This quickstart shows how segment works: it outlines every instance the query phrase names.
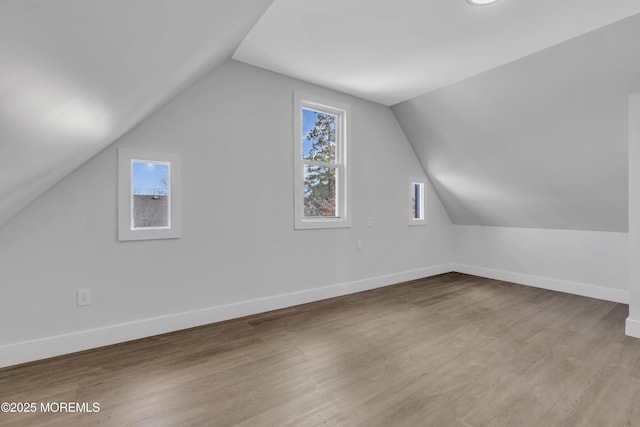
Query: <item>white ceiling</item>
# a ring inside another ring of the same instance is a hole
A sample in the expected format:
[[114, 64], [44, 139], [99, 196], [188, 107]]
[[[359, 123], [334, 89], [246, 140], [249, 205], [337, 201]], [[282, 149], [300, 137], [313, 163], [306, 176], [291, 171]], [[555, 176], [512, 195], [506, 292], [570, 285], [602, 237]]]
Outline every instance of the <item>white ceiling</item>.
[[0, 5], [0, 225], [40, 194], [122, 135], [194, 81], [229, 57], [269, 5], [271, 0], [72, 0], [1, 0]]
[[640, 0], [501, 0], [490, 6], [471, 6], [464, 0], [326, 0], [320, 2], [307, 0], [275, 0], [233, 55], [234, 59], [387, 105], [392, 105], [507, 63], [626, 17], [640, 12]]
[[191, 84], [229, 57], [248, 63], [388, 105], [449, 85], [636, 13], [640, 13], [640, 0], [501, 0], [493, 6], [473, 7], [461, 0], [268, 0], [0, 0], [0, 226], [16, 213], [93, 156], [119, 138]]

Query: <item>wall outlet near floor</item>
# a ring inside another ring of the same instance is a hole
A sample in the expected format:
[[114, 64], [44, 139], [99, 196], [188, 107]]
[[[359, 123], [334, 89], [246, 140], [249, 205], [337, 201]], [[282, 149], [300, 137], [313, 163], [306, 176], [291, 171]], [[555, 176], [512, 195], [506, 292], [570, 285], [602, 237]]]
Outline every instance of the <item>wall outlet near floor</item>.
[[372, 217], [368, 217], [367, 225], [370, 227], [372, 227], [374, 224], [374, 218]]
[[364, 241], [362, 239], [358, 239], [360, 240], [357, 240], [357, 248], [358, 250], [362, 250], [364, 247]]
[[91, 290], [89, 289], [78, 289], [77, 292], [77, 305], [80, 306], [90, 305], [91, 303]]

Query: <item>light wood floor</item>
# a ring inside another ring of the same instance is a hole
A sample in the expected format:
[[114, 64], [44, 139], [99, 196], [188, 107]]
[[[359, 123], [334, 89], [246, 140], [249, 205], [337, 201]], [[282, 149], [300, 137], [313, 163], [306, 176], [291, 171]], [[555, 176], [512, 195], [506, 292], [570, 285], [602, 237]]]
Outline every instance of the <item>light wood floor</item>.
[[306, 425], [353, 426], [640, 426], [640, 341], [623, 335], [628, 306], [453, 273], [357, 294], [0, 370], [0, 402], [99, 402], [101, 411], [93, 414], [0, 414], [0, 426], [60, 425], [155, 426], [207, 425], [218, 426], [295, 426]]

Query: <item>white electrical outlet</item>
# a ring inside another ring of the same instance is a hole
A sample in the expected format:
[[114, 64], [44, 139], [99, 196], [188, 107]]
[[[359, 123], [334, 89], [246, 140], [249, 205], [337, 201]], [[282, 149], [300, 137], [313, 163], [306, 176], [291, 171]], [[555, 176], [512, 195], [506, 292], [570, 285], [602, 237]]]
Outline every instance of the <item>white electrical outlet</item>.
[[370, 228], [371, 227], [374, 225], [374, 218], [372, 217], [368, 217], [368, 221], [367, 224]]
[[77, 305], [80, 306], [90, 305], [91, 303], [91, 290], [89, 289], [78, 289], [77, 292]]
[[362, 250], [364, 247], [364, 241], [362, 239], [358, 239], [360, 240], [357, 240], [357, 248], [358, 250]]

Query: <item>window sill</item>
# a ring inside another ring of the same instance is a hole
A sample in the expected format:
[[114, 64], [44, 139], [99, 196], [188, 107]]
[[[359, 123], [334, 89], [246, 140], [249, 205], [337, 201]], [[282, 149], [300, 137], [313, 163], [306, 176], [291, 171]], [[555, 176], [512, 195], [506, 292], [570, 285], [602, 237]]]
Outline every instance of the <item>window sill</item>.
[[296, 221], [295, 226], [295, 230], [302, 229], [319, 229], [342, 228], [351, 228], [351, 221], [347, 219], [338, 218], [334, 219], [326, 218], [328, 219], [303, 219]]

